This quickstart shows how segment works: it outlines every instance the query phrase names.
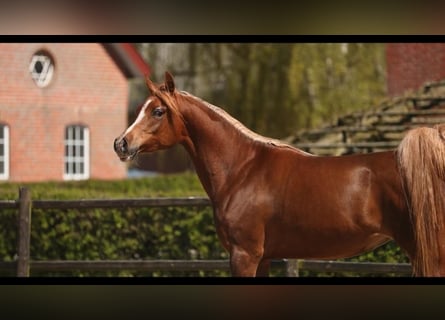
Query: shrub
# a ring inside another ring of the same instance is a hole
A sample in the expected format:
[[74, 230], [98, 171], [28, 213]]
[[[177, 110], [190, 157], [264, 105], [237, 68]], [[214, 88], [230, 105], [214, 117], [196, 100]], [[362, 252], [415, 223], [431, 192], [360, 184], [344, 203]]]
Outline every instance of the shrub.
[[[211, 207], [197, 208], [166, 207], [162, 208], [91, 209], [78, 210], [32, 209], [30, 255], [32, 260], [114, 260], [141, 259], [227, 259], [227, 254], [220, 245], [216, 236]], [[0, 199], [17, 199], [19, 185], [30, 188], [32, 200], [108, 199], [121, 198], [206, 196], [194, 173], [180, 174], [121, 181], [100, 181], [52, 182], [23, 184], [7, 183], [1, 184]], [[3, 227], [0, 232], [0, 253], [4, 261], [12, 261], [16, 257], [16, 210], [6, 210], [0, 214], [0, 222]], [[146, 273], [126, 270], [118, 272], [107, 272], [103, 275], [133, 276], [135, 275], [154, 276], [173, 275], [169, 272], [160, 272]], [[104, 273], [84, 272], [54, 273], [44, 272], [36, 273], [31, 271], [33, 275], [74, 275], [78, 276], [101, 275]], [[226, 274], [222, 272], [205, 273], [201, 272], [196, 275]], [[196, 273], [184, 273], [179, 275], [194, 275]]]

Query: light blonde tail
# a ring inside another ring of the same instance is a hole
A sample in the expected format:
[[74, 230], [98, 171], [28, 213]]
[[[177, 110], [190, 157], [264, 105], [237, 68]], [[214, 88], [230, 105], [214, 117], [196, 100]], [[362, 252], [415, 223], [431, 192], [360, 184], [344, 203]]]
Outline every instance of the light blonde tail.
[[413, 274], [417, 276], [434, 276], [437, 271], [440, 258], [439, 250], [438, 235], [439, 230], [443, 225], [445, 209], [445, 124], [434, 128], [417, 128], [408, 132], [398, 147], [398, 160], [404, 188], [408, 202], [416, 245], [415, 255], [412, 259]]

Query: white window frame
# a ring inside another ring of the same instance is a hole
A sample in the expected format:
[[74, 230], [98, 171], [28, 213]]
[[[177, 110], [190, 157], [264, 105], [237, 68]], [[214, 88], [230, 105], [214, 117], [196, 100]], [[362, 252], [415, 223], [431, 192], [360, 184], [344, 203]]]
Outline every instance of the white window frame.
[[[34, 54], [31, 60], [29, 67], [29, 71], [33, 79], [38, 87], [43, 88], [49, 85], [53, 77], [54, 71], [54, 64], [53, 60], [50, 55], [45, 52], [40, 51]], [[37, 63], [41, 63], [42, 69], [39, 73], [35, 69]]]
[[9, 135], [9, 126], [4, 124], [0, 124], [0, 128], [3, 132], [3, 138], [0, 138], [0, 145], [3, 149], [4, 153], [3, 155], [0, 155], [0, 162], [3, 162], [4, 166], [3, 170], [0, 174], [0, 180], [8, 180], [9, 178], [9, 168], [10, 164], [9, 157], [9, 146], [10, 142]]
[[[65, 180], [85, 180], [90, 178], [90, 141], [89, 128], [82, 125], [69, 125], [65, 127], [64, 138], [64, 147], [63, 178]], [[83, 140], [80, 139], [80, 131], [83, 130]], [[83, 145], [83, 155], [80, 155], [80, 149]], [[80, 169], [81, 164], [83, 164], [83, 173]]]

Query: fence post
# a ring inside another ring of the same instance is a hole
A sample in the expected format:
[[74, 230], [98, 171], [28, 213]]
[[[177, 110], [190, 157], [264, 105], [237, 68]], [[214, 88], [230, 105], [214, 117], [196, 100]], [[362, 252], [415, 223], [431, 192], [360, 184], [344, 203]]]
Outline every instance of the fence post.
[[30, 245], [30, 237], [31, 215], [31, 200], [30, 191], [24, 187], [19, 187], [19, 208], [18, 231], [18, 252], [17, 275], [19, 277], [29, 277], [29, 267]]
[[299, 277], [299, 269], [298, 260], [296, 259], [288, 259], [286, 262], [286, 275], [289, 277]]

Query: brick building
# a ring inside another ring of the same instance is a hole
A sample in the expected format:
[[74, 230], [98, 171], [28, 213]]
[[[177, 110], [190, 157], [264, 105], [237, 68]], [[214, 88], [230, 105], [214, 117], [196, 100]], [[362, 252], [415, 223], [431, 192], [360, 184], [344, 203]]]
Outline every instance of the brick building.
[[127, 125], [127, 114], [129, 91], [128, 79], [143, 76], [150, 71], [148, 67], [131, 44], [67, 43], [0, 43], [0, 139], [0, 180], [13, 181], [29, 181], [95, 179], [118, 179], [127, 177], [127, 168], [114, 154], [112, 146], [113, 140]]
[[432, 81], [437, 81], [445, 79], [445, 43], [388, 43], [386, 48], [388, 94], [391, 96], [401, 95], [408, 90], [418, 90], [424, 83]]

